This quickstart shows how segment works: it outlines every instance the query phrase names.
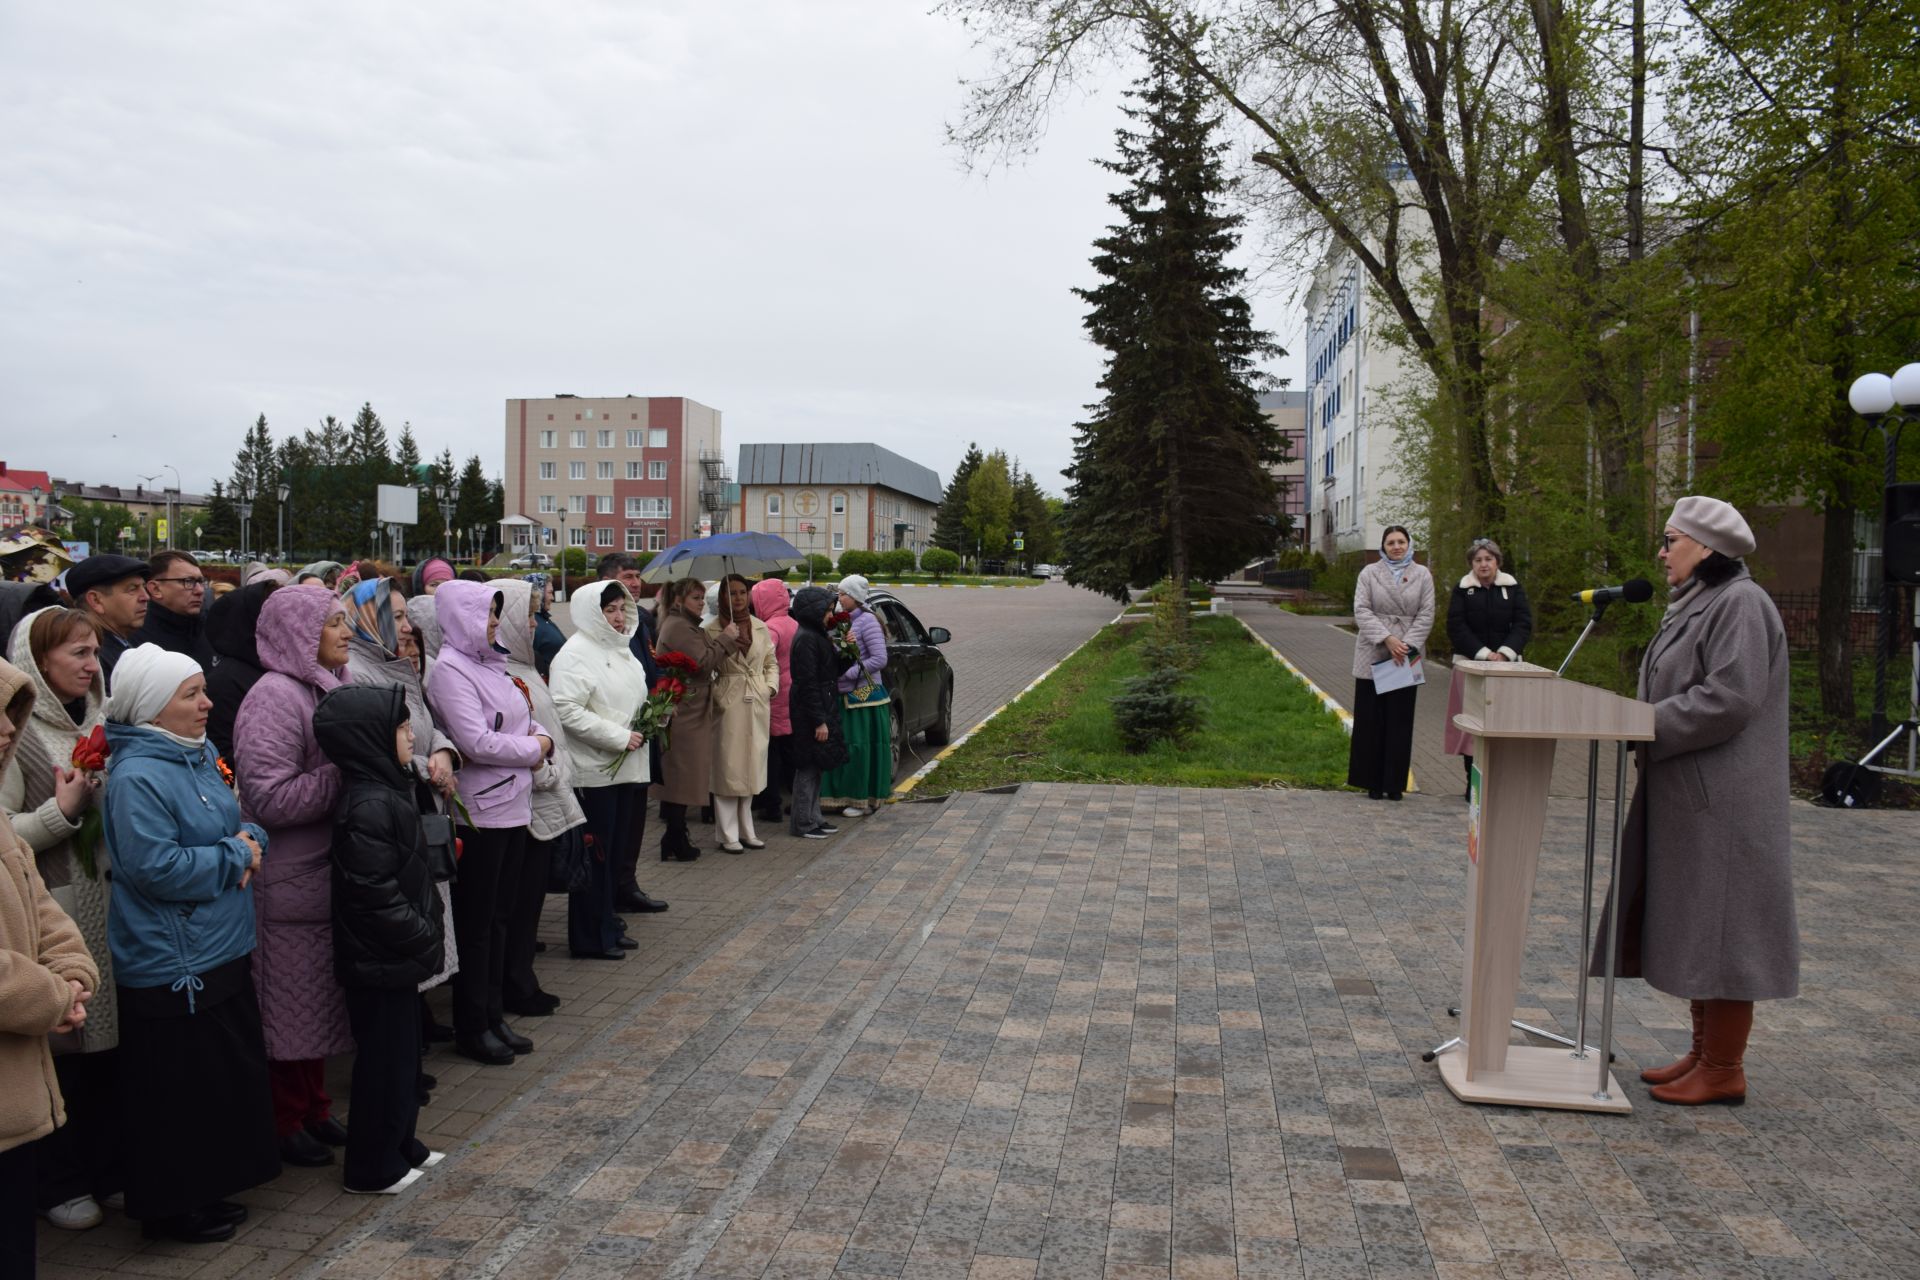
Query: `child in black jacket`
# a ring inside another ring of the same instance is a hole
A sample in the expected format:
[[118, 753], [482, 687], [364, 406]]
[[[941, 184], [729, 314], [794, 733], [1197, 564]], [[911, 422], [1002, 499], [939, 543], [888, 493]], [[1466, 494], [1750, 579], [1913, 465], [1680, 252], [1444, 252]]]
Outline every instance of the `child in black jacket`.
[[419, 1104], [416, 1088], [421, 1048], [417, 988], [441, 969], [445, 933], [412, 776], [413, 735], [404, 693], [398, 688], [351, 685], [329, 692], [315, 708], [314, 729], [318, 746], [341, 771], [343, 786], [335, 813], [332, 844], [331, 904], [335, 975], [343, 988], [356, 1047], [344, 1175], [345, 1190], [357, 1194], [396, 1194], [442, 1158], [415, 1138]]
[[840, 722], [841, 698], [836, 684], [841, 668], [823, 622], [834, 601], [832, 594], [819, 587], [807, 587], [797, 593], [788, 611], [798, 624], [790, 657], [791, 692], [788, 700], [792, 725], [788, 751], [794, 769], [793, 798], [790, 832], [803, 838], [822, 839], [838, 830], [824, 821], [820, 807], [821, 774], [845, 763], [849, 755]]

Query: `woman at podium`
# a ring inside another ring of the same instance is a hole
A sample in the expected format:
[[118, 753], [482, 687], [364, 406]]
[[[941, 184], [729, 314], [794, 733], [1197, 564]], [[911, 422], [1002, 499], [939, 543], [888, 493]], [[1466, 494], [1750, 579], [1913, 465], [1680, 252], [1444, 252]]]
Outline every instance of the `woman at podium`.
[[[1525, 591], [1511, 574], [1504, 571], [1504, 553], [1496, 541], [1482, 536], [1468, 546], [1469, 571], [1451, 592], [1446, 628], [1455, 657], [1483, 660], [1518, 662], [1532, 634], [1532, 615]], [[1445, 752], [1463, 756], [1470, 800], [1474, 737], [1454, 725], [1453, 717], [1461, 711], [1466, 676], [1456, 668], [1452, 673], [1443, 738]]]
[[[1380, 559], [1361, 569], [1355, 589], [1354, 616], [1356, 626], [1354, 722], [1350, 744], [1349, 785], [1366, 789], [1371, 799], [1401, 800], [1409, 775], [1415, 704], [1419, 681], [1401, 682], [1411, 665], [1414, 673], [1432, 624], [1435, 605], [1433, 580], [1428, 570], [1414, 561], [1410, 536], [1404, 527], [1395, 525], [1384, 530]], [[1394, 678], [1396, 686], [1385, 693], [1375, 687], [1376, 669]]]
[[[1784, 630], [1776, 608], [1743, 564], [1756, 545], [1748, 524], [1732, 505], [1710, 497], [1681, 497], [1667, 523], [1659, 551], [1670, 593], [1666, 614], [1640, 665], [1638, 696], [1655, 707], [1655, 739], [1638, 750], [1639, 777], [1621, 846], [1619, 975], [1641, 977], [1658, 990], [1691, 1000], [1692, 1048], [1675, 1063], [1641, 1073], [1656, 1100], [1679, 1105], [1740, 1104], [1747, 1093], [1742, 1063], [1757, 1000], [1789, 998], [1798, 993], [1799, 950], [1790, 861], [1788, 737], [1788, 657]], [[1604, 963], [1604, 921], [1594, 970]]]

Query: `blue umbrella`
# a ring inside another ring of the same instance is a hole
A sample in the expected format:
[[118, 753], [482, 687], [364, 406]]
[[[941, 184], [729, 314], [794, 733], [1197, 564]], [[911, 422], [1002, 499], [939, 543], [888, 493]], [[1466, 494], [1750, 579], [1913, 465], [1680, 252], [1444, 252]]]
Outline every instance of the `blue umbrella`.
[[804, 562], [805, 556], [788, 542], [778, 536], [761, 532], [735, 532], [682, 541], [657, 554], [642, 573], [643, 580], [656, 583], [689, 579], [713, 580], [732, 573], [759, 575], [791, 568]]

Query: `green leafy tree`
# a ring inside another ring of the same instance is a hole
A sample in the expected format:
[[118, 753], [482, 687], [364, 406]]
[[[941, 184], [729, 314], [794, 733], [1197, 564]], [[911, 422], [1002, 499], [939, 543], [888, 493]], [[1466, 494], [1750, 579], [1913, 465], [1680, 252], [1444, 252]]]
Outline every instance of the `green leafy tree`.
[[1133, 87], [1128, 114], [1143, 131], [1118, 130], [1118, 158], [1104, 165], [1130, 182], [1110, 199], [1122, 217], [1096, 244], [1100, 285], [1077, 293], [1091, 304], [1085, 327], [1108, 356], [1093, 417], [1079, 429], [1061, 539], [1071, 580], [1119, 598], [1168, 574], [1182, 592], [1190, 575], [1211, 581], [1272, 548], [1278, 531], [1276, 486], [1269, 468], [1282, 456], [1282, 437], [1259, 408], [1258, 360], [1282, 353], [1251, 322], [1251, 309], [1239, 292], [1245, 273], [1227, 264], [1241, 220], [1219, 206], [1226, 185], [1205, 86], [1182, 56], [1180, 41], [1154, 36], [1148, 41], [1148, 74]]
[[936, 546], [925, 551], [921, 558], [921, 567], [923, 571], [933, 574], [937, 579], [958, 571], [961, 562], [958, 554], [944, 547]]
[[947, 486], [936, 518], [933, 545], [964, 554], [972, 553], [973, 545], [967, 530], [968, 487], [973, 475], [985, 459], [976, 443], [970, 443], [966, 453]]
[[1013, 488], [1007, 456], [1003, 451], [994, 450], [969, 477], [965, 527], [970, 548], [986, 559], [1003, 558], [1008, 552], [1013, 524]]
[[1013, 504], [1013, 526], [1024, 535], [1025, 547], [1017, 556], [1027, 565], [1050, 563], [1058, 558], [1058, 539], [1047, 497], [1030, 471], [1019, 471], [1014, 485]]

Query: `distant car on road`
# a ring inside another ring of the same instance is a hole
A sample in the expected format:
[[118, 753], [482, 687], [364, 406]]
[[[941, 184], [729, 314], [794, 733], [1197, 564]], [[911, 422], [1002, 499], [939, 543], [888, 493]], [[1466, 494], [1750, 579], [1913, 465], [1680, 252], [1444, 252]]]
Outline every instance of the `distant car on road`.
[[1060, 571], [1057, 566], [1050, 564], [1038, 564], [1031, 569], [1030, 576], [1042, 579], [1051, 579], [1060, 575]]
[[951, 665], [937, 647], [952, 638], [946, 627], [926, 627], [893, 593], [876, 589], [869, 594], [868, 607], [881, 622], [888, 646], [888, 661], [883, 678], [890, 696], [892, 718], [891, 751], [893, 770], [897, 774], [905, 749], [914, 736], [924, 732], [928, 745], [945, 746], [952, 738], [952, 706], [955, 678]]
[[516, 569], [534, 569], [551, 568], [554, 564], [553, 557], [545, 553], [535, 551], [526, 553], [509, 561], [509, 567]]

